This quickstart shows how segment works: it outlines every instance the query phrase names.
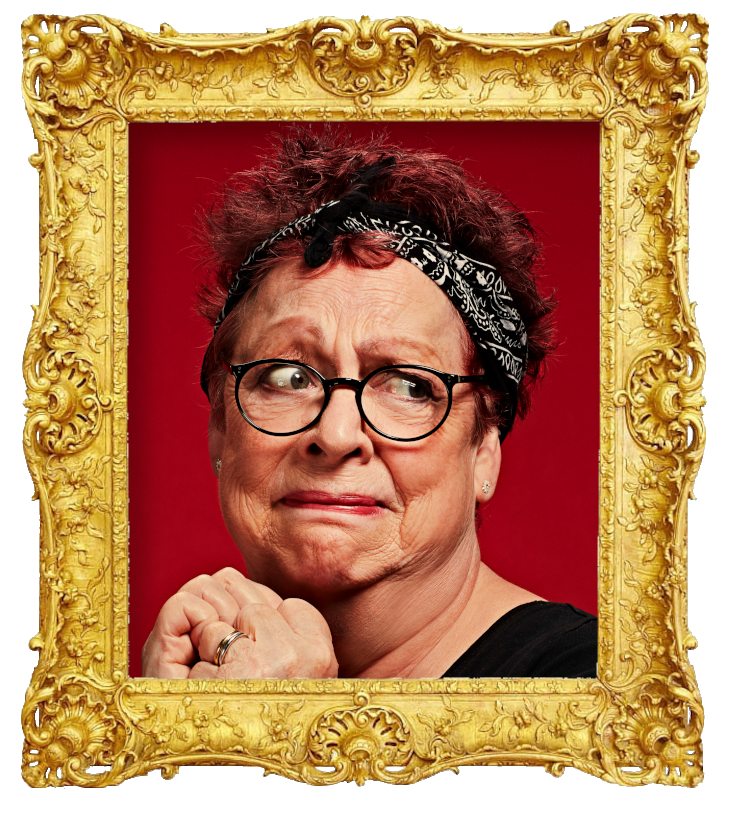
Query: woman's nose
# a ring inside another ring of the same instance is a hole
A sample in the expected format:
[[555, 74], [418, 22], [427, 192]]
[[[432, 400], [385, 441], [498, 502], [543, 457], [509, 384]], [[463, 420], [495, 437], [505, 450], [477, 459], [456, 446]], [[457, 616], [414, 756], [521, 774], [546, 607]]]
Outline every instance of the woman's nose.
[[308, 450], [314, 454], [322, 453], [331, 460], [339, 460], [348, 456], [366, 457], [372, 454], [372, 444], [365, 431], [356, 400], [355, 391], [351, 386], [338, 383], [332, 386], [328, 404], [317, 425], [306, 434], [309, 445]]

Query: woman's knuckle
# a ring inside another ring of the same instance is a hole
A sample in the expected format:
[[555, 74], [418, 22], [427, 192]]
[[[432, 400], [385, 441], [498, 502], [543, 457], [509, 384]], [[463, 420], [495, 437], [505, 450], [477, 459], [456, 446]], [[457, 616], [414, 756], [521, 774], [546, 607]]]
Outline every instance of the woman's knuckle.
[[234, 567], [228, 566], [214, 573], [212, 577], [219, 582], [226, 585], [231, 585], [238, 581], [243, 581], [247, 579], [236, 569]]
[[264, 616], [261, 604], [251, 603], [241, 608], [237, 616], [237, 626], [254, 624], [257, 620]]
[[307, 606], [311, 606], [306, 601], [300, 598], [294, 597], [289, 597], [283, 601], [285, 606], [292, 608], [299, 608]]
[[220, 626], [220, 620], [215, 618], [205, 620], [201, 624], [200, 636], [201, 640], [206, 632], [212, 632], [216, 626]]
[[160, 614], [165, 615], [169, 613], [178, 611], [193, 597], [190, 593], [181, 590], [167, 600], [163, 606]]
[[199, 589], [205, 584], [212, 579], [210, 575], [204, 573], [197, 576], [184, 585], [192, 588]]
[[198, 662], [191, 668], [189, 678], [195, 679], [202, 678], [210, 678], [211, 674], [208, 668], [208, 664], [203, 662]]

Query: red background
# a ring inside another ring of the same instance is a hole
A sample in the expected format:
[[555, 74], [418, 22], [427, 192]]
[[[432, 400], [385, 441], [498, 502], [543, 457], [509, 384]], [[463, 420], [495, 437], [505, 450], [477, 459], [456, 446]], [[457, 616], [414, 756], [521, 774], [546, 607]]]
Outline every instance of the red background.
[[[496, 493], [486, 509], [479, 537], [484, 560], [500, 575], [548, 599], [570, 603], [596, 614], [597, 607], [599, 352], [599, 123], [513, 122], [347, 124], [341, 125], [360, 137], [382, 128], [400, 145], [432, 148], [456, 158], [527, 212], [544, 242], [546, 263], [541, 282], [544, 289], [556, 288], [560, 305], [555, 315], [560, 344], [526, 421], [516, 425], [503, 447], [503, 465]], [[244, 564], [221, 519], [216, 486], [207, 454], [208, 403], [199, 386], [199, 369], [211, 330], [194, 311], [195, 293], [200, 276], [191, 236], [195, 212], [230, 174], [254, 165], [276, 123], [131, 124], [129, 179], [129, 360], [130, 674], [139, 676], [141, 648], [163, 603], [192, 577], [231, 565], [244, 571]]]

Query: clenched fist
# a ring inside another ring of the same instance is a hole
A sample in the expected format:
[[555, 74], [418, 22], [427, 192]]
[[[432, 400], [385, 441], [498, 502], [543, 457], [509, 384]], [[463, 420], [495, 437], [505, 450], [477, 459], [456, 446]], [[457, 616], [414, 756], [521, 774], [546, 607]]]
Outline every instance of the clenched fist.
[[[164, 604], [142, 652], [143, 676], [164, 678], [336, 678], [338, 670], [330, 630], [322, 615], [309, 603], [295, 598], [283, 600], [269, 588], [249, 580], [235, 569], [225, 568], [212, 576], [202, 575], [190, 581]], [[238, 638], [230, 645], [219, 668], [213, 663], [219, 643], [235, 629], [243, 632], [248, 636]]]

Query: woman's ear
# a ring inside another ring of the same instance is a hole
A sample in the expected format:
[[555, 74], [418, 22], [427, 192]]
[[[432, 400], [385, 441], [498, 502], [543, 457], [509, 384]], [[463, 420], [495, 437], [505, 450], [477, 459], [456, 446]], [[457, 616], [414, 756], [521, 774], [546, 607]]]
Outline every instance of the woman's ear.
[[208, 440], [209, 456], [213, 472], [218, 478], [220, 475], [221, 461], [225, 444], [225, 434], [218, 429], [213, 422], [209, 422], [208, 435]]
[[499, 474], [501, 461], [501, 451], [498, 428], [494, 427], [486, 434], [477, 451], [474, 468], [476, 502], [485, 503], [493, 496]]

